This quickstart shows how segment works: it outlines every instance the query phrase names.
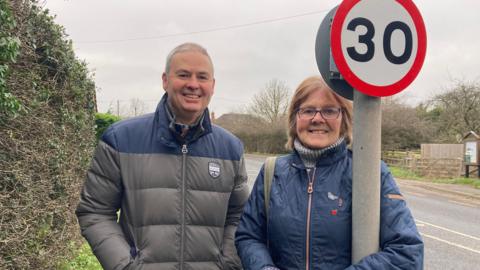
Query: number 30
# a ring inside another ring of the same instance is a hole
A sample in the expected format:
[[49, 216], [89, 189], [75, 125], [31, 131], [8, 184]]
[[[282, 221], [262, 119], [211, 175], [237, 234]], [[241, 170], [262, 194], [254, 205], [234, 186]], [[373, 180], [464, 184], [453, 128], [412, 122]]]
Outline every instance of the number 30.
[[[394, 64], [403, 64], [409, 60], [412, 52], [412, 33], [408, 25], [399, 21], [395, 21], [390, 23], [386, 26], [383, 38], [383, 51], [388, 61]], [[375, 45], [372, 40], [375, 34], [375, 29], [372, 22], [365, 18], [359, 17], [350, 21], [346, 29], [353, 31], [360, 25], [366, 27], [367, 31], [366, 33], [358, 37], [358, 42], [366, 45], [367, 51], [362, 54], [357, 52], [356, 47], [347, 47], [348, 55], [354, 60], [360, 62], [368, 62], [373, 58], [375, 50]], [[405, 48], [403, 54], [399, 56], [394, 55], [391, 48], [391, 39], [392, 35], [395, 30], [399, 30], [403, 32], [405, 37]]]

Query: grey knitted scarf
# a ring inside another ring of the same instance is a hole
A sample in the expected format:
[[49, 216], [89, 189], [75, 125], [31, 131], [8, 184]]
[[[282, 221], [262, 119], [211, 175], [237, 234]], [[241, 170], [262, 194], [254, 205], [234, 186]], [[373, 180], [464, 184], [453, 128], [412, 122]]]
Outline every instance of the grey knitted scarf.
[[311, 149], [305, 146], [296, 138], [294, 141], [294, 147], [295, 149], [298, 153], [304, 164], [306, 168], [311, 168], [315, 167], [316, 163], [316, 161], [324, 155], [324, 154], [329, 153], [335, 151], [338, 146], [344, 141], [344, 137], [340, 137], [336, 142], [331, 145], [324, 148], [318, 149]]

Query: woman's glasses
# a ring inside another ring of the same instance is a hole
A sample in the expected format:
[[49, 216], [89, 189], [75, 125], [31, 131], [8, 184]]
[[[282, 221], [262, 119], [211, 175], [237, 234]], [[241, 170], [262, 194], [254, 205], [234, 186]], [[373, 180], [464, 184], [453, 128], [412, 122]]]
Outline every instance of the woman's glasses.
[[337, 119], [340, 114], [342, 110], [341, 108], [332, 107], [320, 108], [314, 108], [308, 107], [306, 108], [301, 108], [297, 110], [297, 113], [300, 119], [305, 120], [309, 120], [313, 119], [316, 115], [318, 113], [326, 120], [328, 120]]

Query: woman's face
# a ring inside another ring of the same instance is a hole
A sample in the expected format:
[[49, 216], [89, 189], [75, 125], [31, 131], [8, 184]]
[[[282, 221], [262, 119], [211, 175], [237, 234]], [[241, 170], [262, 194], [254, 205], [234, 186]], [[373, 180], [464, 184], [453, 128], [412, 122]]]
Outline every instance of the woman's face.
[[312, 92], [300, 106], [296, 116], [296, 130], [299, 141], [305, 146], [314, 149], [324, 148], [333, 144], [339, 139], [342, 119], [341, 106], [335, 99], [332, 93], [326, 89], [319, 89]]

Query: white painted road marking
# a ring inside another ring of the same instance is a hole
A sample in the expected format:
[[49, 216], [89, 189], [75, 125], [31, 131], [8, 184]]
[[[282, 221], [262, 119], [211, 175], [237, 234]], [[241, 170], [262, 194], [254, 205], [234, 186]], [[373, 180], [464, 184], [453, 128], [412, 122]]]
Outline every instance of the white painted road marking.
[[462, 245], [457, 244], [443, 239], [433, 236], [427, 234], [421, 233], [422, 236], [430, 238], [447, 244], [460, 248], [476, 253], [480, 254], [480, 250], [477, 250], [466, 247]]
[[458, 232], [447, 228], [436, 225], [423, 221], [417, 219], [417, 221], [430, 226], [446, 231], [456, 234], [475, 240], [480, 241], [480, 238], [473, 236]]
[[[420, 227], [425, 227], [425, 225], [429, 226], [449, 232], [455, 234], [468, 238], [478, 241], [480, 241], [480, 238], [462, 233], [443, 227], [430, 223], [416, 219], [416, 222], [418, 222], [417, 226]], [[478, 250], [464, 246], [435, 236], [424, 233], [419, 233], [424, 237], [426, 237], [446, 244], [459, 248], [476, 253], [480, 254], [480, 250]]]

